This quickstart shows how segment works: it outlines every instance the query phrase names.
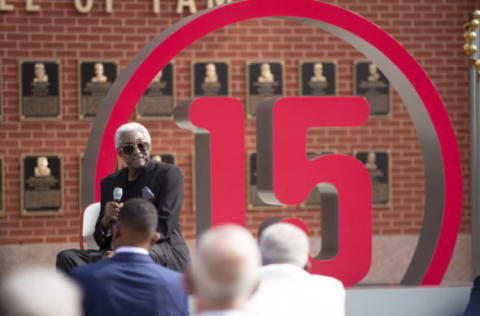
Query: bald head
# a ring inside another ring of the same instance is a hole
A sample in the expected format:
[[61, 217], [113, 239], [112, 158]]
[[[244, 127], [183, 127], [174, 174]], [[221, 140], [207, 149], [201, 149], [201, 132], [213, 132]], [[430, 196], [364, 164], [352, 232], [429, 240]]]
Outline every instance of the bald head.
[[308, 262], [309, 246], [308, 238], [304, 232], [300, 228], [288, 223], [276, 223], [266, 228], [262, 233], [260, 240], [260, 247], [263, 265], [278, 263], [286, 263], [293, 264], [302, 268], [306, 266]]
[[258, 247], [255, 241], [249, 232], [245, 229], [239, 226], [229, 224], [216, 227], [202, 235], [197, 246], [197, 250], [192, 265], [192, 271], [195, 294], [200, 301], [205, 301], [217, 306], [227, 306], [243, 304], [254, 290], [258, 282], [258, 272], [257, 270], [260, 265], [260, 256]]
[[60, 315], [79, 316], [82, 314], [81, 301], [81, 290], [71, 279], [66, 277], [63, 273], [59, 273], [52, 269], [41, 267], [29, 267], [16, 270], [6, 276], [2, 281], [0, 287], [0, 315], [9, 316], [56, 316]]

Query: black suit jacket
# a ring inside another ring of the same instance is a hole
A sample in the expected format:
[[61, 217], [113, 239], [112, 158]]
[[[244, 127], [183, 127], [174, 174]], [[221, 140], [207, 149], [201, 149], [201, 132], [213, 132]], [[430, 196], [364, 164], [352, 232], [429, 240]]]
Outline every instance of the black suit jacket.
[[[106, 236], [103, 232], [101, 222], [105, 209], [106, 202], [113, 201], [113, 191], [115, 187], [121, 187], [123, 190], [122, 202], [134, 197], [147, 198], [156, 206], [158, 213], [157, 231], [161, 233], [161, 238], [158, 243], [167, 243], [183, 252], [187, 248], [181, 232], [181, 228], [178, 222], [183, 199], [183, 175], [180, 169], [173, 165], [158, 162], [150, 160], [144, 169], [134, 181], [128, 181], [128, 168], [124, 168], [104, 178], [101, 182], [101, 208], [99, 217], [96, 224], [94, 236], [101, 249], [110, 249], [111, 245], [111, 236]], [[145, 191], [153, 193], [153, 196]]]

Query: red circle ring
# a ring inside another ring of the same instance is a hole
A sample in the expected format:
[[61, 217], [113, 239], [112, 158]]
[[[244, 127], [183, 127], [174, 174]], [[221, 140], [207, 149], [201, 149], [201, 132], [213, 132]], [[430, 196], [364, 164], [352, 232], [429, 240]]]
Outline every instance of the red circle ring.
[[[95, 200], [99, 200], [99, 181], [113, 171], [116, 154], [113, 138], [116, 128], [129, 120], [137, 102], [155, 75], [174, 57], [190, 44], [207, 34], [225, 26], [249, 19], [269, 17], [282, 17], [314, 25], [342, 38], [358, 49], [377, 64], [400, 94], [414, 122], [422, 147], [425, 162], [426, 178], [426, 208], [423, 226], [416, 252], [402, 283], [409, 284], [439, 284], [442, 279], [452, 255], [459, 229], [462, 204], [462, 183], [459, 151], [453, 129], [444, 106], [435, 88], [421, 67], [400, 44], [377, 26], [352, 12], [330, 4], [312, 0], [244, 0], [209, 9], [188, 17], [157, 36], [140, 51], [121, 73], [100, 106], [87, 145], [82, 177], [82, 201], [83, 207], [94, 199], [91, 187], [95, 186]], [[439, 209], [434, 204], [436, 195], [441, 196]], [[436, 162], [440, 167], [431, 169], [428, 164]], [[432, 140], [439, 146], [429, 147]]]

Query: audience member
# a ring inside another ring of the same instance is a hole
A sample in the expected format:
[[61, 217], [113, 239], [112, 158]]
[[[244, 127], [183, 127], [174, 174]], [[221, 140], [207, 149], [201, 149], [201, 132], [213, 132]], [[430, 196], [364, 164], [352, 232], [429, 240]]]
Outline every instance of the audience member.
[[260, 265], [260, 256], [258, 247], [253, 238], [247, 230], [236, 225], [228, 224], [214, 228], [202, 235], [197, 246], [196, 255], [192, 261], [192, 265], [189, 271], [185, 273], [185, 284], [190, 294], [195, 298], [197, 314], [204, 316], [213, 315], [217, 316], [230, 315], [247, 315], [244, 310], [246, 302], [253, 292], [258, 284], [258, 269]]
[[265, 316], [304, 315], [344, 316], [345, 312], [345, 289], [340, 281], [331, 277], [312, 275], [305, 271], [308, 267], [309, 245], [308, 238], [302, 230], [293, 225], [286, 223], [276, 223], [264, 229], [260, 238], [260, 247], [263, 266], [261, 270], [261, 282], [257, 291], [249, 302], [247, 310], [253, 314]]
[[150, 315], [163, 316], [171, 315], [180, 316], [188, 314], [188, 305], [187, 296], [183, 289], [181, 274], [156, 264], [149, 255], [148, 250], [151, 246], [155, 245], [160, 236], [156, 230], [158, 218], [155, 206], [149, 201], [135, 197], [125, 202], [119, 213], [117, 223], [112, 228], [114, 255], [109, 259], [72, 269], [72, 277], [80, 283], [84, 291], [84, 308], [86, 316], [101, 315], [129, 316], [136, 315], [146, 316]]
[[58, 273], [53, 269], [49, 269], [41, 267], [30, 267], [28, 268], [20, 269], [10, 274], [3, 279], [0, 288], [0, 315], [5, 316], [78, 316], [82, 315], [81, 302], [81, 292], [76, 284], [62, 273]]
[[463, 316], [476, 316], [480, 315], [480, 276], [479, 276], [475, 278], [473, 287], [471, 290], [470, 299], [465, 312]]

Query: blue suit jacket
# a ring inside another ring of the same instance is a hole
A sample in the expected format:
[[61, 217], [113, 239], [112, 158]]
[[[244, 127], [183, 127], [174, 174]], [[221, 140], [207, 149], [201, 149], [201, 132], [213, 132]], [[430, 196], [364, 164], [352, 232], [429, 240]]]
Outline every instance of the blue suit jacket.
[[151, 315], [160, 316], [174, 315], [179, 316], [188, 315], [188, 305], [187, 296], [183, 289], [181, 274], [163, 267], [154, 263], [150, 256], [136, 253], [118, 253], [109, 259], [78, 267], [72, 270], [72, 277], [79, 282], [84, 291], [84, 307], [85, 315], [90, 316], [98, 315], [105, 316], [127, 316], [138, 315], [147, 316]]
[[474, 285], [471, 291], [470, 299], [465, 312], [463, 316], [476, 316], [480, 315], [480, 276], [477, 276], [474, 281]]

